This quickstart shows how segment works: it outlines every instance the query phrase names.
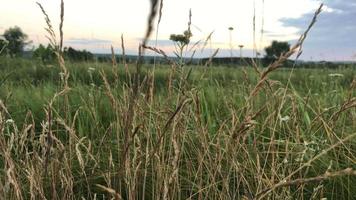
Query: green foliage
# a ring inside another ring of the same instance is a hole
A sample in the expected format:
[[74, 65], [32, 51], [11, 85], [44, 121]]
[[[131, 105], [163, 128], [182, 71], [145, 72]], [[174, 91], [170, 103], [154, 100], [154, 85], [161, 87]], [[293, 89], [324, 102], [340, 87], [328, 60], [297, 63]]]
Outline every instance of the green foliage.
[[[94, 56], [91, 52], [84, 50], [77, 50], [71, 47], [65, 47], [63, 51], [63, 56], [68, 60], [73, 62], [92, 61], [94, 60]], [[42, 61], [42, 63], [53, 63], [56, 59], [56, 57], [54, 49], [50, 44], [46, 47], [44, 47], [41, 43], [38, 48], [35, 49], [33, 53], [33, 57], [38, 59]]]
[[183, 52], [184, 48], [188, 45], [192, 36], [192, 34], [190, 30], [187, 30], [182, 33], [184, 34], [171, 34], [170, 36], [170, 40], [174, 42], [177, 48], [175, 52], [174, 52], [178, 58], [179, 57], [182, 61], [183, 57]]
[[269, 64], [274, 61], [284, 53], [290, 50], [290, 44], [287, 42], [273, 41], [271, 45], [265, 48], [265, 52], [266, 54], [264, 58], [265, 64]]
[[3, 33], [4, 38], [8, 41], [8, 44], [6, 48], [7, 51], [6, 52], [12, 57], [18, 56], [21, 55], [24, 49], [24, 48], [29, 42], [26, 41], [28, 37], [19, 27], [15, 26], [15, 27], [5, 30], [4, 35]]
[[55, 52], [54, 54], [54, 49], [49, 45], [46, 47], [44, 47], [41, 43], [38, 48], [34, 50], [33, 55], [33, 57], [38, 59], [42, 61], [44, 63], [51, 63], [55, 61], [56, 57]]
[[190, 40], [191, 36], [192, 38], [192, 33], [187, 30], [186, 32], [185, 30], [183, 34], [171, 34], [170, 36], [170, 40], [171, 40], [176, 43], [179, 45], [177, 46], [183, 47], [189, 44]]
[[71, 47], [65, 47], [63, 53], [65, 58], [71, 61], [92, 61], [94, 60], [94, 56], [91, 52], [84, 50], [77, 50]]

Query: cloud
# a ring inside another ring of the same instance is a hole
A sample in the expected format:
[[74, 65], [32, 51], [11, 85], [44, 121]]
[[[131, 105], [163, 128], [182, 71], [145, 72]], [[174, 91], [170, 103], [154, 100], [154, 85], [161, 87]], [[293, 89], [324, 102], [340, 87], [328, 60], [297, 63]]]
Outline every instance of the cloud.
[[281, 40], [285, 41], [290, 39], [291, 34], [276, 33], [276, 32], [271, 31], [267, 30], [264, 30], [263, 35], [272, 40]]
[[95, 39], [79, 38], [72, 38], [68, 40], [66, 40], [67, 45], [68, 44], [77, 45], [109, 45], [113, 42], [109, 40]]
[[[157, 46], [160, 47], [173, 47], [174, 43], [170, 40], [159, 39], [158, 41], [157, 39]], [[148, 45], [153, 46], [156, 44], [156, 40], [149, 40], [148, 43]], [[139, 40], [141, 41], [142, 40], [138, 39]]]
[[[305, 54], [317, 57], [318, 53], [330, 59], [343, 59], [341, 58], [347, 59], [351, 58], [354, 50], [356, 50], [356, 38], [353, 36], [356, 32], [356, 25], [354, 21], [356, 17], [356, 3], [352, 0], [330, 0], [325, 2], [326, 7], [308, 36], [305, 42], [304, 49]], [[293, 27], [298, 28], [300, 34], [307, 28], [314, 13], [308, 13], [299, 18], [284, 18], [280, 20], [285, 27]], [[319, 53], [314, 52], [319, 50]]]

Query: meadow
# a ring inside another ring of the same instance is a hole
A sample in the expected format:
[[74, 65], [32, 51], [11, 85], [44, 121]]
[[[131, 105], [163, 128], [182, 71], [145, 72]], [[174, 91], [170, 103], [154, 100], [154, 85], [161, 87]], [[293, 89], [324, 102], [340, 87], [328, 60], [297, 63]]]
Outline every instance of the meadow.
[[[130, 74], [135, 71], [135, 65], [113, 65], [109, 63], [66, 63], [70, 76], [68, 80], [69, 89], [64, 96], [57, 96], [61, 86], [61, 73], [58, 66], [43, 64], [39, 61], [1, 57], [0, 62], [2, 81], [0, 90], [1, 104], [1, 171], [0, 176], [3, 199], [63, 199], [106, 199], [112, 197], [118, 199], [250, 199], [256, 198], [283, 199], [355, 199], [356, 179], [351, 168], [355, 168], [355, 92], [355, 69], [340, 66], [340, 69], [280, 69], [272, 73], [268, 82], [257, 95], [249, 99], [250, 94], [260, 78], [252, 67], [236, 67], [216, 66], [212, 67], [188, 66], [179, 69], [172, 75], [172, 68], [168, 66], [157, 66], [154, 79], [143, 75], [152, 73], [152, 65], [142, 66], [141, 87], [133, 105], [131, 95], [134, 91]], [[277, 183], [283, 184], [274, 188]]]
[[[137, 63], [126, 63], [125, 58], [118, 64], [114, 58], [111, 63], [93, 62], [71, 62], [63, 58], [63, 28], [64, 5], [62, 0], [59, 40], [45, 11], [40, 4], [47, 24], [48, 39], [54, 50], [58, 61], [51, 64], [45, 64], [38, 60], [0, 56], [0, 199], [224, 199], [356, 199], [356, 88], [356, 66], [341, 65], [336, 69], [320, 68], [306, 69], [296, 65], [291, 68], [283, 68], [283, 63], [294, 54], [300, 54], [305, 37], [315, 22], [322, 6], [317, 11], [308, 29], [288, 52], [284, 53], [267, 67], [257, 64], [239, 66], [185, 65], [182, 57], [176, 61], [168, 60], [170, 65], [150, 65], [142, 63], [140, 55]], [[140, 47], [140, 54], [145, 50], [156, 52], [164, 57], [165, 53], [157, 48], [145, 46], [153, 28], [153, 21], [158, 12], [157, 1], [152, 1], [147, 33]], [[176, 44], [181, 51], [176, 56], [182, 56], [191, 36], [189, 22], [187, 31], [182, 36], [185, 41]], [[124, 53], [124, 40], [121, 47]]]

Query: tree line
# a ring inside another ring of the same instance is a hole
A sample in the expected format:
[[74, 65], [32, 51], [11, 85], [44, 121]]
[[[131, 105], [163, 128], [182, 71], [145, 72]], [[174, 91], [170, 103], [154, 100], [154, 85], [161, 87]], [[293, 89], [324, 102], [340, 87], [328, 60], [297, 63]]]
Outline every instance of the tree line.
[[[13, 58], [22, 56], [24, 53], [25, 47], [32, 43], [28, 40], [28, 36], [19, 27], [15, 26], [8, 29], [0, 36], [0, 56], [6, 55]], [[78, 50], [71, 47], [65, 47], [63, 50], [63, 55], [65, 59], [73, 62], [80, 61], [92, 61], [96, 60], [100, 62], [111, 62], [111, 56], [104, 55], [102, 56], [94, 56], [94, 54], [86, 50]], [[265, 53], [264, 57], [256, 60], [264, 66], [266, 66], [273, 62], [284, 53], [290, 50], [290, 45], [288, 42], [272, 41], [271, 45], [264, 49]], [[39, 60], [44, 63], [51, 63], [56, 61], [55, 49], [50, 45], [45, 46], [41, 44], [36, 48], [32, 49], [31, 54], [32, 58]], [[236, 57], [232, 58], [226, 57], [219, 57], [212, 60], [213, 64], [221, 65], [236, 64], [240, 65], [251, 64], [246, 61], [247, 59]], [[183, 49], [189, 42], [192, 33], [184, 32], [184, 34], [177, 35], [173, 34], [170, 36], [170, 40], [175, 44], [183, 51]], [[318, 67], [335, 68], [339, 66], [339, 64], [330, 62], [307, 62], [301, 65], [305, 67]], [[293, 61], [289, 60], [283, 65], [286, 67], [293, 66]], [[205, 63], [210, 58], [203, 58], [194, 64]], [[129, 62], [136, 59], [133, 57], [127, 56], [125, 61]], [[153, 62], [153, 58], [148, 57], [146, 62], [150, 63]], [[181, 52], [175, 52], [176, 55], [181, 55]], [[156, 60], [164, 64], [164, 60], [158, 60]], [[117, 57], [117, 60], [120, 61], [121, 57]]]
[[[27, 45], [31, 44], [31, 41], [28, 41], [28, 36], [19, 27], [15, 26], [8, 29], [4, 31], [3, 35], [1, 35], [0, 40], [0, 55], [5, 55], [9, 56], [13, 58], [22, 56], [24, 54], [25, 48]], [[91, 52], [84, 50], [77, 50], [71, 47], [64, 47], [63, 51], [63, 55], [65, 59], [72, 61], [94, 61], [94, 56]], [[55, 61], [56, 59], [54, 48], [50, 45], [45, 46], [41, 44], [38, 47], [32, 50], [32, 57], [41, 61], [45, 63], [50, 63]]]
[[[64, 47], [63, 50], [63, 55], [66, 60], [73, 61], [73, 62], [78, 61], [94, 61], [94, 56], [91, 52], [84, 50], [77, 50], [71, 47]], [[40, 60], [44, 63], [50, 63], [56, 60], [56, 57], [54, 49], [51, 45], [47, 45], [47, 47], [43, 46], [45, 45], [40, 44], [32, 53], [32, 57]]]

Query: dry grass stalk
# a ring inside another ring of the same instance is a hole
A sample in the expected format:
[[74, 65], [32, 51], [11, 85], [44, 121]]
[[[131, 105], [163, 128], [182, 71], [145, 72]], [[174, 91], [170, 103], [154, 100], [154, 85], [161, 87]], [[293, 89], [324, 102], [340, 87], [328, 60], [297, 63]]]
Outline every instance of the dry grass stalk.
[[252, 21], [253, 29], [253, 57], [255, 58], [257, 56], [257, 52], [256, 37], [256, 2], [257, 1], [253, 0], [253, 23]]
[[11, 157], [11, 153], [6, 151], [7, 152], [3, 152], [5, 164], [6, 173], [8, 184], [13, 186], [13, 189], [16, 196], [16, 199], [22, 200], [23, 199], [23, 195], [21, 189], [18, 179], [16, 170], [15, 165]]
[[170, 97], [172, 92], [172, 87], [173, 77], [175, 73], [176, 69], [176, 68], [179, 64], [173, 60], [168, 57], [166, 53], [162, 50], [155, 47], [148, 46], [146, 45], [141, 46], [146, 49], [148, 49], [162, 56], [168, 63], [171, 67], [171, 70], [169, 75], [168, 86], [168, 92]]
[[62, 54], [63, 38], [63, 32], [64, 12], [64, 2], [65, 1], [61, 0], [60, 15], [60, 22], [59, 29], [60, 35], [59, 40], [59, 44], [58, 44], [55, 32], [52, 25], [48, 15], [45, 10], [41, 4], [37, 2], [37, 4], [40, 8], [45, 18], [45, 19], [47, 26], [45, 29], [49, 35], [50, 36], [46, 36], [49, 41], [51, 45], [55, 50], [55, 53], [57, 57], [60, 68], [62, 72], [63, 89], [62, 92], [67, 91], [67, 89], [69, 89], [68, 85], [69, 73], [65, 65], [65, 62]]
[[64, 14], [64, 0], [61, 0], [60, 11], [61, 11], [60, 14], [60, 22], [59, 29], [60, 35], [59, 48], [59, 52], [63, 53], [62, 52], [63, 48], [63, 30]]
[[163, 58], [167, 61], [169, 65], [173, 65], [176, 66], [177, 64], [177, 63], [168, 57], [166, 53], [162, 50], [155, 47], [148, 46], [146, 45], [141, 46], [146, 49], [148, 49], [162, 56], [163, 56]]
[[127, 69], [126, 73], [127, 72], [128, 74], [128, 72], [126, 60], [125, 46], [124, 41], [124, 37], [122, 33], [121, 37], [121, 41], [122, 55], [122, 63], [125, 68], [126, 69]]
[[131, 83], [131, 76], [128, 65], [126, 61], [126, 55], [125, 48], [124, 37], [122, 33], [121, 37], [121, 41], [122, 57], [122, 63], [124, 67], [125, 71], [126, 79], [126, 81], [130, 87]]
[[[64, 89], [54, 95], [46, 108], [46, 122], [42, 128], [43, 133], [37, 139], [34, 119], [32, 115], [27, 116], [21, 132], [11, 125], [12, 132], [4, 132], [4, 115], [11, 116], [0, 100], [1, 113], [0, 124], [0, 151], [5, 160], [5, 176], [0, 177], [0, 199], [3, 191], [17, 199], [23, 198], [40, 199], [50, 198], [54, 199], [97, 198], [92, 187], [98, 179], [105, 182], [104, 186], [97, 183], [96, 187], [115, 199], [125, 199], [150, 198], [177, 199], [254, 199], [253, 190], [257, 193], [256, 198], [262, 198], [271, 193], [275, 199], [292, 196], [288, 187], [341, 176], [356, 175], [356, 171], [349, 169], [327, 173], [316, 177], [303, 178], [308, 175], [300, 172], [340, 145], [353, 154], [347, 143], [356, 136], [352, 134], [308, 160], [291, 164], [301, 166], [296, 170], [282, 163], [280, 159], [283, 155], [290, 160], [295, 154], [290, 152], [301, 145], [302, 137], [285, 139], [280, 145], [275, 145], [274, 134], [272, 142], [275, 148], [266, 150], [268, 145], [264, 133], [286, 130], [292, 134], [304, 123], [298, 123], [298, 114], [301, 110], [296, 103], [296, 96], [291, 95], [293, 109], [290, 122], [276, 123], [275, 127], [269, 126], [276, 118], [289, 97], [286, 89], [283, 94], [273, 94], [279, 101], [265, 103], [262, 109], [255, 112], [252, 103], [236, 108], [227, 101], [222, 103], [227, 110], [226, 120], [216, 122], [215, 128], [210, 125], [212, 113], [208, 98], [187, 82], [191, 71], [185, 74], [183, 70], [179, 75], [179, 90], [172, 96], [177, 98], [165, 100], [162, 107], [157, 101], [157, 108], [153, 108], [154, 73], [146, 78], [150, 81], [137, 81], [132, 85], [122, 87], [122, 96], [112, 94], [120, 87], [110, 85], [103, 70], [99, 72], [104, 83], [99, 92], [104, 90], [113, 108], [108, 127], [96, 125], [102, 122], [95, 115], [93, 120], [87, 122], [95, 124], [94, 133], [105, 132], [104, 136], [99, 135], [100, 142], [97, 141], [97, 136], [79, 139], [76, 132], [81, 135], [87, 129], [81, 129], [82, 124], [75, 125], [79, 110], [72, 116], [74, 110], [64, 110], [66, 117], [62, 118], [56, 108], [56, 98], [68, 93], [67, 84], [63, 84]], [[348, 100], [342, 103], [332, 119], [339, 120], [338, 115], [354, 107], [355, 100], [350, 93]], [[146, 103], [140, 88], [145, 88], [150, 83], [150, 104]], [[50, 41], [57, 42], [48, 18], [45, 13]], [[90, 114], [99, 115], [99, 104], [91, 103], [88, 107]], [[61, 55], [60, 47], [56, 46], [62, 72], [67, 74], [64, 61]], [[130, 75], [125, 58], [125, 49], [122, 35], [123, 62], [128, 78]], [[156, 47], [148, 47], [144, 44], [141, 48], [146, 48], [169, 58], [164, 52]], [[254, 121], [265, 109], [269, 112], [262, 123]], [[255, 65], [261, 81], [267, 82], [267, 77]], [[264, 167], [261, 163], [269, 161], [267, 154], [272, 155], [273, 161]], [[43, 172], [48, 166], [49, 177], [43, 178]], [[78, 194], [73, 192], [75, 187], [85, 190]], [[68, 132], [70, 141], [67, 145], [67, 135], [60, 135], [63, 131]], [[333, 132], [327, 123], [324, 131]], [[46, 158], [39, 156], [40, 152], [45, 152]], [[63, 17], [64, 8], [62, 0], [61, 12]], [[304, 188], [297, 197], [303, 197]], [[111, 136], [116, 134], [117, 139], [113, 141]], [[117, 148], [117, 152], [112, 153], [112, 147]], [[187, 28], [191, 25], [191, 13]], [[320, 121], [326, 121], [320, 113]], [[301, 106], [309, 107], [308, 101]], [[306, 150], [295, 155], [306, 154]], [[172, 60], [172, 70], [176, 64]], [[72, 146], [75, 152], [71, 157]], [[86, 120], [85, 116], [77, 121]], [[257, 134], [251, 131], [254, 127]], [[240, 137], [243, 140], [232, 140]], [[172, 103], [176, 107], [171, 110]], [[72, 167], [71, 160], [76, 163]], [[192, 107], [189, 102], [195, 102]], [[278, 124], [282, 129], [276, 129]], [[20, 178], [24, 173], [26, 178]], [[144, 52], [140, 49], [140, 55]], [[135, 72], [139, 75], [139, 69]], [[162, 8], [161, 0], [160, 13]], [[109, 167], [105, 168], [108, 162]], [[282, 178], [289, 174], [287, 178]]]
[[46, 126], [47, 124], [46, 131], [47, 131], [46, 138], [46, 144], [45, 157], [44, 167], [45, 171], [45, 175], [48, 175], [48, 167], [50, 160], [51, 149], [53, 145], [53, 136], [54, 138], [52, 131], [52, 107], [50, 104], [47, 109], [46, 111], [45, 109], [47, 119]]
[[259, 195], [260, 196], [259, 199], [261, 199], [274, 190], [281, 184], [287, 182], [287, 180], [291, 179], [292, 177], [303, 169], [308, 166], [311, 166], [312, 163], [320, 158], [326, 154], [330, 151], [341, 145], [343, 145], [347, 142], [356, 137], [356, 133], [351, 133], [353, 134], [349, 134], [349, 135], [333, 145], [324, 150], [320, 153], [302, 165], [297, 169], [284, 178], [283, 180], [269, 188]]
[[315, 13], [311, 22], [306, 30], [300, 37], [296, 44], [287, 52], [283, 53], [276, 61], [269, 65], [265, 71], [261, 74], [259, 82], [257, 84], [253, 90], [250, 94], [250, 98], [256, 95], [261, 88], [263, 83], [264, 83], [270, 73], [278, 68], [290, 57], [294, 54], [298, 52], [297, 57], [297, 58], [301, 55], [302, 51], [301, 51], [304, 41], [306, 38], [309, 32], [313, 26], [316, 22], [317, 18], [322, 11], [323, 5], [322, 3]]
[[160, 0], [159, 11], [159, 15], [157, 24], [160, 24], [163, 13], [162, 11], [163, 9], [163, 4], [164, 6], [163, 1], [164, 0]]
[[121, 200], [123, 199], [121, 195], [113, 189], [111, 188], [109, 188], [99, 184], [96, 184], [96, 186], [102, 190], [107, 192], [113, 196], [115, 200]]
[[[170, 173], [168, 173], [164, 181], [163, 198], [165, 200], [169, 199], [169, 191], [174, 191], [173, 188], [173, 182], [178, 180], [179, 160], [181, 150], [180, 149], [178, 142], [178, 135], [176, 132], [176, 122], [172, 122], [174, 123], [172, 133], [172, 137], [171, 141], [173, 145], [173, 149], [174, 153], [173, 160], [172, 158], [170, 169]], [[170, 198], [173, 198], [173, 194], [172, 197]]]
[[220, 49], [218, 49], [220, 48], [216, 49], [214, 53], [210, 56], [208, 61], [205, 63], [205, 67], [209, 66], [209, 64], [210, 66], [212, 62], [214, 57], [217, 55]]
[[[151, 7], [149, 17], [148, 16], [147, 28], [145, 36], [142, 42], [142, 44], [144, 47], [147, 43], [148, 39], [149, 39], [154, 28], [154, 21], [157, 14], [159, 7], [160, 7], [158, 3], [159, 0], [151, 0]], [[159, 11], [161, 13], [161, 9]], [[161, 3], [163, 3], [162, 0]], [[160, 17], [161, 15], [160, 13]]]
[[46, 25], [47, 23], [47, 28], [45, 28], [45, 29], [49, 35], [50, 36], [46, 36], [50, 43], [52, 47], [56, 48], [58, 47], [56, 38], [56, 34], [55, 33], [50, 19], [48, 15], [42, 5], [38, 2], [36, 2], [37, 4], [40, 8], [42, 12], [45, 17]]
[[103, 69], [102, 71], [101, 69], [100, 74], [101, 76], [104, 82], [104, 83], [106, 94], [109, 98], [112, 106], [115, 111], [117, 110], [117, 108], [118, 104], [116, 99], [112, 92], [110, 85], [106, 77], [106, 75]]
[[119, 78], [118, 75], [118, 67], [116, 59], [115, 50], [114, 52], [114, 48], [115, 47], [111, 46], [111, 53], [112, 67], [112, 71], [115, 77], [116, 82], [117, 82]]
[[214, 32], [213, 30], [207, 37], [205, 40], [201, 49], [201, 52], [203, 52], [208, 44], [209, 40], [211, 43], [212, 36]]
[[4, 50], [5, 50], [8, 45], [7, 41], [6, 43], [5, 41], [5, 46], [4, 44], [0, 50], [0, 56]]
[[342, 176], [356, 176], [356, 170], [353, 170], [352, 168], [348, 168], [346, 169], [334, 172], [326, 172], [322, 175], [314, 177], [308, 178], [302, 178], [298, 179], [279, 183], [270, 188], [265, 189], [258, 193], [254, 199], [262, 199], [266, 193], [267, 193], [271, 190], [277, 189], [283, 187], [288, 187], [294, 185], [298, 185], [307, 184], [313, 182], [320, 182], [325, 180]]

